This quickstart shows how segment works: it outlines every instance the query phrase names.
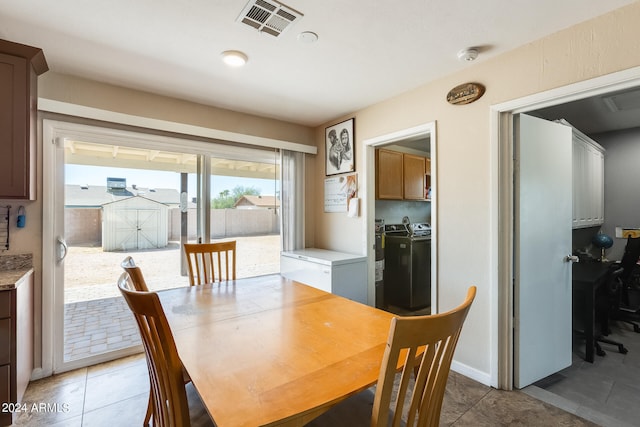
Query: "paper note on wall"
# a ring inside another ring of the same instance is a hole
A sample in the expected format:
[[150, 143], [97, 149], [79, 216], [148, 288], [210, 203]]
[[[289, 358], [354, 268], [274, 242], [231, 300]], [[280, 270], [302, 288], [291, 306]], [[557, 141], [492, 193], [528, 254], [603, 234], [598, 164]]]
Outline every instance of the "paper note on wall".
[[618, 226], [617, 228], [616, 226], [616, 232], [615, 234], [617, 238], [640, 238], [640, 228], [630, 228], [622, 227]]
[[350, 200], [357, 197], [357, 173], [351, 173], [353, 174], [344, 175], [337, 177], [326, 178], [324, 188], [324, 212], [345, 212], [349, 213], [349, 204]]
[[347, 213], [348, 217], [358, 217], [359, 213], [359, 198], [352, 198], [349, 200], [348, 207], [348, 211]]

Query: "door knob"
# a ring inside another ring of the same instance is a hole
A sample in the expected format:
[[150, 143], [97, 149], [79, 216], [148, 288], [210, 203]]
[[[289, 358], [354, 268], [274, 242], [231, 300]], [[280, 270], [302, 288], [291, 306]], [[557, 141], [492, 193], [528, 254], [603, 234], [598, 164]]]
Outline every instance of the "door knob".
[[567, 255], [564, 257], [564, 261], [567, 262], [579, 262], [579, 257], [574, 255]]

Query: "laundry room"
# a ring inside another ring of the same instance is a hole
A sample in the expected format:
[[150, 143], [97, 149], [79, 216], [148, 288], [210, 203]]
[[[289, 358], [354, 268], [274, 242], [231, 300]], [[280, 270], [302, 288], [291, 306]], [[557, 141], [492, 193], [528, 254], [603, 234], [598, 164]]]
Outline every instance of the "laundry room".
[[376, 306], [399, 313], [429, 313], [431, 304], [431, 253], [432, 249], [431, 234], [431, 168], [430, 137], [425, 135], [396, 142], [376, 149], [375, 157], [376, 161], [375, 237], [376, 247]]

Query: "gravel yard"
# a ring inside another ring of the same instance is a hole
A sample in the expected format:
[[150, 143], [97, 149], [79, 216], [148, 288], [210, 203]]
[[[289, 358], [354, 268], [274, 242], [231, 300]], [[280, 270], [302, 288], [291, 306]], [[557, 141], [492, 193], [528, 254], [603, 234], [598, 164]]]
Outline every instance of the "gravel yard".
[[[120, 263], [126, 256], [131, 255], [142, 270], [149, 287], [153, 289], [164, 289], [188, 284], [188, 277], [180, 275], [180, 246], [178, 242], [171, 242], [166, 248], [149, 250], [124, 252], [103, 252], [101, 247], [70, 246], [68, 254], [64, 261], [65, 273], [65, 303], [111, 297], [120, 295], [115, 284], [122, 271]], [[268, 235], [234, 238], [237, 242], [237, 278], [276, 273], [280, 272], [280, 235]]]

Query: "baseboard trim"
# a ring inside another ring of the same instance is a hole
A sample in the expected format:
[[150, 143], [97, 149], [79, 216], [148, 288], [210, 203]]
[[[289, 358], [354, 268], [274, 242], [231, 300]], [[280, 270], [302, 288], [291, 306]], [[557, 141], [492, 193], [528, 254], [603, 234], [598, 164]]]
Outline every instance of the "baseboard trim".
[[461, 363], [454, 360], [451, 366], [451, 370], [474, 380], [484, 385], [491, 386], [491, 377], [489, 373], [483, 372]]

